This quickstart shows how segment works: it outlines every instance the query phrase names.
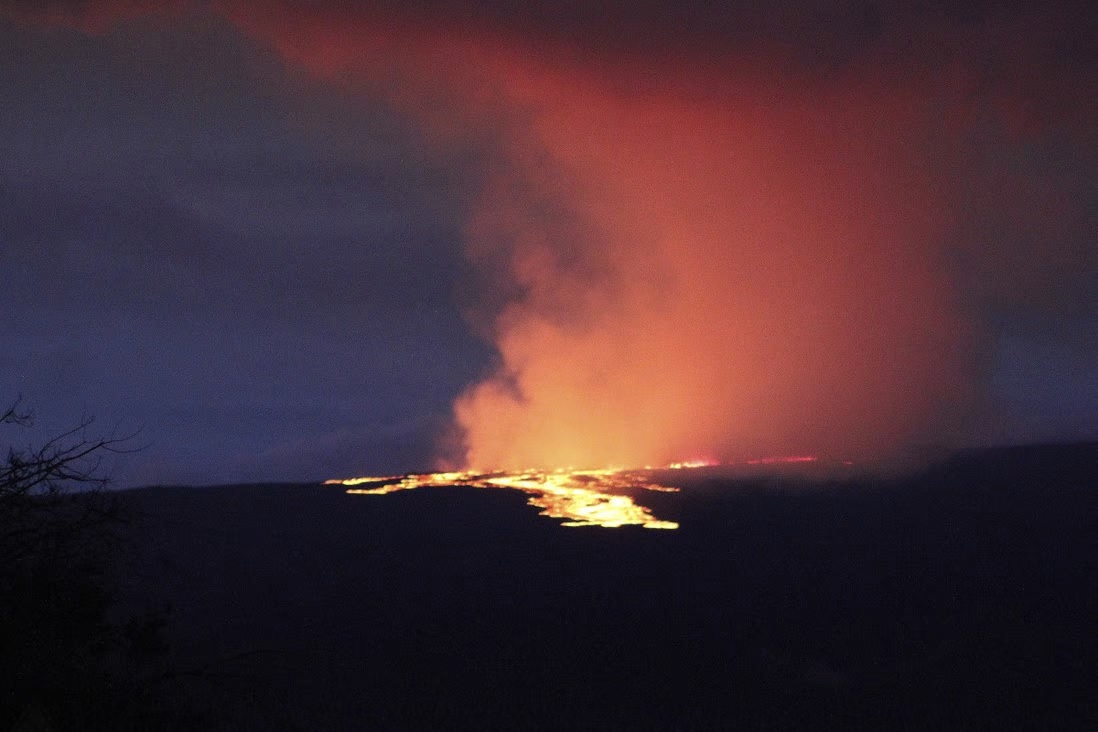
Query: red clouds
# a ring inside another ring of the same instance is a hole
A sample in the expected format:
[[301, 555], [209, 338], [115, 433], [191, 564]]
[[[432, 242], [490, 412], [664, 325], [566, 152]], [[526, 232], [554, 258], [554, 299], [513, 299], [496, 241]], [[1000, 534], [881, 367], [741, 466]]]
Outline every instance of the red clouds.
[[927, 428], [944, 402], [963, 398], [968, 369], [958, 345], [965, 333], [941, 259], [943, 213], [916, 153], [921, 109], [907, 89], [895, 90], [853, 73], [839, 81], [681, 63], [670, 77], [655, 63], [623, 57], [592, 66], [584, 54], [573, 57], [542, 38], [531, 48], [510, 34], [358, 16], [233, 16], [242, 27], [268, 38], [285, 54], [328, 78], [346, 78], [378, 88], [433, 135], [437, 144], [460, 144], [481, 123], [497, 127], [504, 164], [490, 174], [469, 222], [467, 249], [473, 262], [492, 269], [512, 295], [484, 324], [503, 358], [501, 372], [460, 396], [454, 411], [466, 434], [470, 464], [478, 468], [662, 463], [693, 454], [733, 456], [809, 451], [866, 457], [885, 455]]

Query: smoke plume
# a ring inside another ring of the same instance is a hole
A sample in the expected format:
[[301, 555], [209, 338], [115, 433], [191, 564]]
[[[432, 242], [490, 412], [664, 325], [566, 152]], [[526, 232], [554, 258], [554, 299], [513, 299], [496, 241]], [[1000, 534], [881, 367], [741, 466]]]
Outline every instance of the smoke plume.
[[582, 2], [521, 11], [519, 3], [417, 3], [412, 11], [382, 3], [361, 11], [330, 4], [253, 6], [228, 2], [213, 6], [247, 32], [328, 81], [364, 86], [410, 117], [438, 150], [490, 142], [491, 153], [476, 172], [478, 191], [469, 212], [465, 248], [484, 288], [470, 299], [469, 322], [499, 349], [499, 370], [458, 397], [453, 413], [465, 436], [468, 464], [476, 468], [641, 465], [696, 458], [728, 459], [786, 453], [809, 453], [854, 459], [883, 458], [956, 427], [975, 402], [982, 325], [959, 289], [952, 246], [960, 206], [934, 156], [964, 137], [971, 118], [990, 108], [1015, 131], [1059, 125], [1087, 145], [1086, 106], [1064, 101], [1094, 85], [1085, 68], [1063, 60], [1094, 34], [1094, 23], [1065, 5], [1057, 15], [1035, 17], [1024, 7], [905, 10], [885, 4], [853, 6], [806, 2], [716, 11], [707, 4], [613, 3], [592, 14]]

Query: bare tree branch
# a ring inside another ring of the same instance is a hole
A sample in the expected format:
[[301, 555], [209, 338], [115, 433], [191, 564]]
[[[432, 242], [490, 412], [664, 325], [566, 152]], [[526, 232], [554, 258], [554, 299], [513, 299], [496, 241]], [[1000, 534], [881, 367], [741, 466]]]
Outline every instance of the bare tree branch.
[[[115, 501], [99, 494], [108, 481], [102, 470], [104, 456], [133, 452], [132, 441], [137, 434], [90, 436], [94, 419], [86, 415], [72, 428], [54, 436], [38, 447], [19, 448], [10, 445], [0, 465], [0, 567], [13, 567], [40, 555], [44, 551], [78, 558], [93, 535], [98, 541], [111, 526], [122, 523], [123, 519]], [[22, 407], [22, 399], [18, 398], [0, 413], [0, 425], [27, 429], [33, 424], [33, 412]]]

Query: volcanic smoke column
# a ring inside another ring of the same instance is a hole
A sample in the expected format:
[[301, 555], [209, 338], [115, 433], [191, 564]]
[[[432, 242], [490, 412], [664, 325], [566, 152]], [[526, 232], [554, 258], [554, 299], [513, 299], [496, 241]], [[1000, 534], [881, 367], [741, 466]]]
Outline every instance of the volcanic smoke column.
[[511, 155], [517, 170], [485, 191], [469, 231], [469, 256], [505, 274], [517, 295], [494, 316], [489, 331], [502, 356], [502, 371], [463, 394], [454, 410], [467, 436], [470, 466], [502, 468], [660, 464], [690, 456], [736, 456], [810, 452], [863, 458], [886, 456], [929, 425], [939, 405], [958, 394], [964, 370], [953, 354], [964, 325], [957, 319], [936, 243], [941, 240], [939, 205], [912, 149], [913, 118], [904, 98], [881, 90], [816, 87], [787, 92], [758, 79], [701, 101], [672, 86], [642, 87], [549, 72], [509, 86], [514, 103], [529, 111], [529, 127]]
[[812, 453], [857, 458], [880, 457], [921, 436], [943, 404], [962, 396], [968, 372], [955, 347], [965, 336], [942, 264], [942, 205], [923, 167], [921, 148], [926, 112], [919, 90], [852, 69], [835, 75], [772, 71], [766, 63], [643, 60], [642, 55], [595, 51], [468, 24], [420, 23], [413, 18], [313, 14], [283, 6], [256, 13], [241, 4], [228, 12], [236, 23], [318, 74], [368, 84], [411, 118], [439, 151], [460, 148], [491, 133], [494, 155], [477, 173], [483, 186], [468, 222], [466, 252], [486, 279], [469, 319], [501, 353], [500, 371], [459, 396], [454, 409], [473, 469], [634, 466], [688, 459]]
[[[941, 8], [801, 2], [724, 5], [717, 3], [463, 3], [435, 0], [413, 3], [105, 1], [0, 7], [3, 16], [100, 32], [146, 14], [216, 13], [312, 76], [381, 97], [420, 130], [429, 154], [471, 161], [468, 178], [480, 193], [467, 227], [466, 252], [487, 282], [470, 308], [470, 320], [500, 351], [500, 371], [462, 394], [453, 407], [475, 469], [663, 464], [674, 460], [810, 453], [858, 459], [882, 457], [951, 426], [962, 431], [971, 406], [974, 364], [994, 334], [985, 321], [972, 331], [950, 286], [959, 270], [951, 256], [966, 260], [968, 313], [1016, 305], [1062, 304], [1065, 278], [1084, 304], [1094, 267], [1092, 199], [1086, 173], [1049, 171], [1046, 182], [1020, 172], [1017, 189], [1000, 179], [1028, 154], [1014, 139], [985, 150], [968, 138], [973, 114], [988, 114], [1024, 135], [1054, 128], [1081, 143], [1070, 151], [1093, 157], [1095, 94], [1093, 14], [1086, 3], [1004, 4], [945, 13]], [[944, 249], [953, 211], [970, 218], [953, 254]], [[979, 232], [993, 226], [1032, 231], [1032, 242], [1012, 231]], [[1035, 247], [1058, 243], [1050, 256], [1034, 258]], [[982, 218], [971, 212], [986, 197]]]

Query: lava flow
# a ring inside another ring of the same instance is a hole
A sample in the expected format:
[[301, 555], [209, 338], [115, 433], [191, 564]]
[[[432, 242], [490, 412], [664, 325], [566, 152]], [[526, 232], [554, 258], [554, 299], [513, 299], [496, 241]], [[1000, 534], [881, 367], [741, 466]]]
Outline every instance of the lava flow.
[[[348, 494], [379, 495], [425, 487], [469, 487], [519, 490], [529, 496], [527, 503], [541, 509], [539, 515], [566, 520], [561, 525], [570, 527], [587, 526], [615, 527], [637, 525], [652, 529], [678, 529], [679, 523], [656, 518], [649, 508], [637, 504], [629, 492], [634, 491], [679, 492], [679, 488], [659, 483], [652, 479], [654, 471], [675, 471], [714, 467], [765, 466], [817, 463], [817, 456], [783, 456], [722, 463], [710, 460], [694, 460], [640, 468], [570, 469], [480, 472], [468, 470], [462, 471], [383, 476], [373, 476], [327, 480], [324, 485], [345, 485]], [[846, 467], [854, 464], [849, 461], [842, 461]], [[372, 488], [354, 487], [372, 484]]]
[[[590, 526], [613, 527], [636, 525], [651, 529], [677, 529], [677, 522], [656, 519], [649, 508], [637, 504], [627, 491], [638, 489], [660, 492], [678, 492], [678, 488], [659, 484], [651, 480], [648, 470], [606, 469], [571, 470], [559, 469], [548, 471], [537, 470], [482, 473], [467, 471], [329, 480], [325, 485], [343, 485], [348, 487], [347, 494], [383, 495], [399, 491], [427, 487], [457, 486], [512, 489], [528, 494], [528, 504], [541, 509], [539, 515], [564, 519], [563, 526]], [[352, 486], [380, 484], [372, 488], [356, 488]]]

